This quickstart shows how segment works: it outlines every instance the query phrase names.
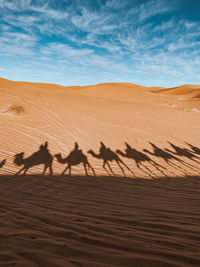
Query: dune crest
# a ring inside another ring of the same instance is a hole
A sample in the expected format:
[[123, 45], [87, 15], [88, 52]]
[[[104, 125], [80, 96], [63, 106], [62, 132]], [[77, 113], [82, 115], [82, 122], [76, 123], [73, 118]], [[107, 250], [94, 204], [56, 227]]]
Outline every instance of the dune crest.
[[200, 98], [200, 85], [182, 85], [182, 86], [171, 88], [158, 90], [154, 92], [159, 93], [167, 94], [171, 95], [184, 96], [186, 95], [187, 97], [189, 96], [195, 98]]

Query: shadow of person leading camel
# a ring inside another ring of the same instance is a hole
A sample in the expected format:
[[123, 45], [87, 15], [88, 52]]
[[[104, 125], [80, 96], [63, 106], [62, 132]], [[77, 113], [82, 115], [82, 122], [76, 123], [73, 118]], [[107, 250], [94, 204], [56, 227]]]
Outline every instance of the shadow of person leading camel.
[[93, 168], [90, 164], [88, 160], [86, 155], [83, 153], [81, 149], [79, 149], [79, 146], [77, 142], [75, 142], [74, 149], [64, 158], [61, 157], [63, 156], [59, 153], [54, 155], [58, 162], [62, 164], [67, 164], [66, 168], [64, 170], [61, 175], [64, 175], [67, 170], [69, 169], [69, 174], [71, 177], [71, 170], [72, 166], [79, 165], [80, 163], [84, 163], [83, 164], [85, 171], [87, 177], [89, 175], [87, 169], [87, 168], [92, 170], [94, 176], [96, 176], [95, 172]]
[[104, 160], [103, 161], [103, 167], [106, 172], [110, 175], [110, 174], [106, 168], [105, 166], [107, 165], [112, 174], [115, 175], [115, 174], [112, 169], [109, 163], [109, 161], [115, 161], [117, 163], [124, 175], [125, 176], [126, 176], [123, 168], [122, 165], [127, 169], [135, 176], [133, 172], [131, 170], [120, 158], [116, 153], [109, 148], [105, 146], [106, 145], [102, 142], [100, 142], [100, 146], [101, 145], [99, 150], [99, 154], [96, 154], [92, 149], [88, 150], [88, 153], [92, 155], [92, 156], [96, 158]]
[[18, 175], [23, 171], [24, 171], [23, 175], [25, 175], [28, 170], [33, 167], [39, 165], [44, 165], [44, 169], [42, 174], [44, 175], [47, 169], [49, 168], [50, 175], [53, 175], [52, 164], [53, 160], [53, 156], [50, 153], [48, 149], [48, 142], [43, 143], [45, 144], [41, 144], [38, 150], [30, 156], [26, 158], [24, 158], [24, 152], [19, 153], [14, 156], [14, 163], [19, 166], [24, 166], [15, 174]]

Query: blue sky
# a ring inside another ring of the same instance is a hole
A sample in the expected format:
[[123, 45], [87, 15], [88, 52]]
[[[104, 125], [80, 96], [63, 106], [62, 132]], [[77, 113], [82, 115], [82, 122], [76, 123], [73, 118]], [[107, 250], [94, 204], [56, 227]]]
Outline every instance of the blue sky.
[[0, 0], [0, 76], [13, 80], [33, 81], [55, 83], [66, 85], [84, 85], [108, 82], [129, 82], [149, 86], [162, 86], [171, 87], [183, 84], [200, 84], [200, 0], [81, 0]]

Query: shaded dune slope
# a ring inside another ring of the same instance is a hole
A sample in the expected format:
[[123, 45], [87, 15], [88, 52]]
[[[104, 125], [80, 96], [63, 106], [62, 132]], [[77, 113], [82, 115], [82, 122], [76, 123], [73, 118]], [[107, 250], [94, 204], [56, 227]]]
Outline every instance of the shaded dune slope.
[[33, 176], [19, 177], [0, 177], [1, 224], [0, 233], [1, 240], [0, 249], [0, 266], [96, 266], [157, 266], [161, 267], [174, 266], [199, 266], [200, 262], [199, 248], [200, 244], [200, 235], [199, 222], [200, 212], [199, 199], [200, 177], [176, 178], [163, 178], [155, 180], [118, 178], [100, 177], [82, 177], [78, 176], [69, 178]]

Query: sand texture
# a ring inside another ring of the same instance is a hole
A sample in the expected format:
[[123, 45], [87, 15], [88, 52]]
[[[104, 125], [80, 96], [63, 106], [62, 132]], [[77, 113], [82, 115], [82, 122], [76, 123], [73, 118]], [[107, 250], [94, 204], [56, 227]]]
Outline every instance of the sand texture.
[[[0, 78], [0, 136], [1, 140], [0, 161], [0, 266], [113, 266], [200, 266], [200, 204], [199, 200], [200, 184], [200, 85], [186, 85], [174, 88], [146, 87], [127, 83], [64, 87], [58, 85], [18, 82], [11, 81]], [[70, 170], [66, 165], [70, 163], [72, 176], [68, 176]], [[66, 177], [62, 174], [66, 168]], [[41, 174], [45, 171], [46, 176]]]

